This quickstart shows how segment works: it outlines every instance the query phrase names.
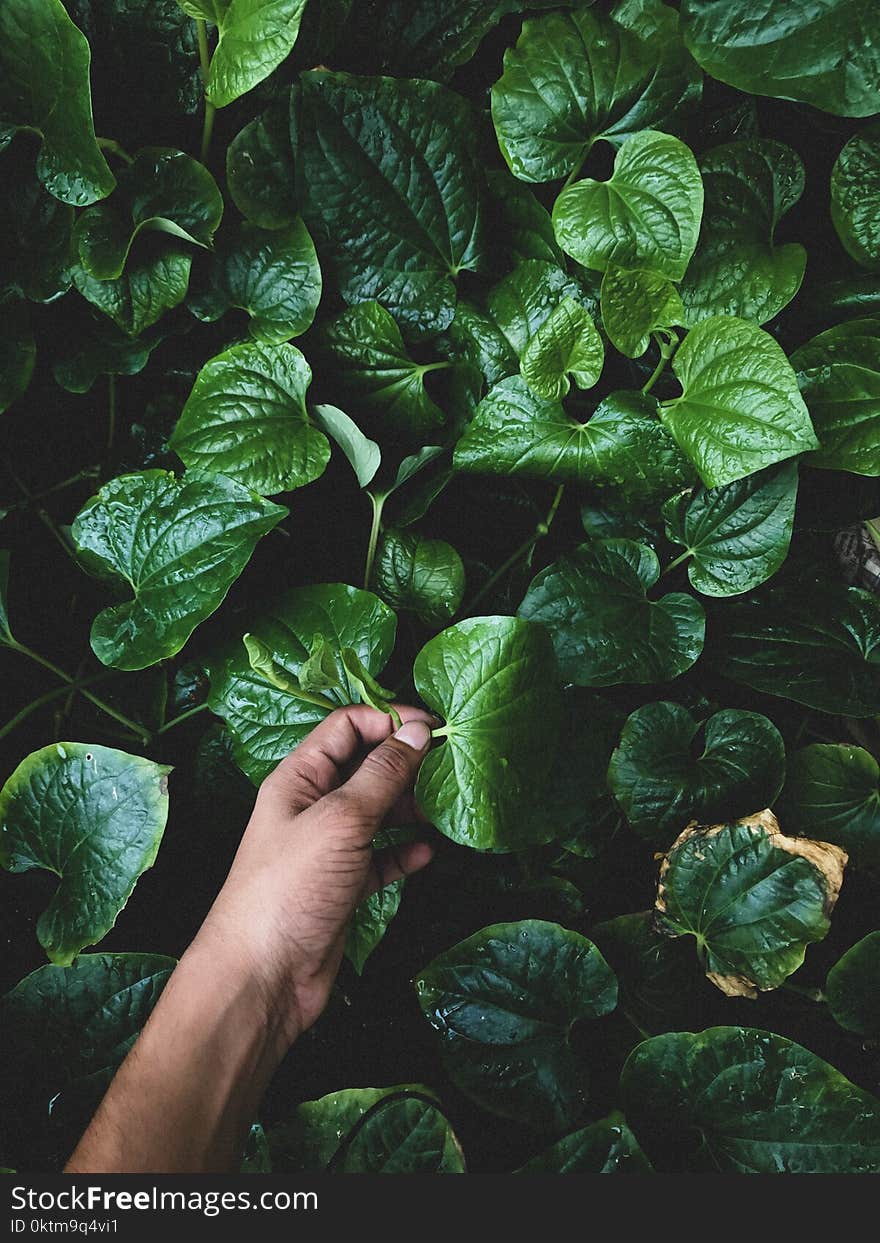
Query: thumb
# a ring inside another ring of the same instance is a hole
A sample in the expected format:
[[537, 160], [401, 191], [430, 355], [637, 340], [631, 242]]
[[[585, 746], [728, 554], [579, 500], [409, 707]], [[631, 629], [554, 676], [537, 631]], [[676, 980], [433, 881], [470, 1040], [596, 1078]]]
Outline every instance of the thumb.
[[412, 785], [431, 740], [430, 727], [422, 720], [409, 720], [396, 733], [368, 754], [360, 766], [339, 791], [356, 803], [363, 817], [378, 826], [402, 796]]

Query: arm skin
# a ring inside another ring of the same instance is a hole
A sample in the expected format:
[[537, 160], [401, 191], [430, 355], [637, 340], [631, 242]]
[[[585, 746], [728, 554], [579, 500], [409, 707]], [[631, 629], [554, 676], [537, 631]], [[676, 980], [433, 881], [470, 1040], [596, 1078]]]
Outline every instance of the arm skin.
[[273, 1072], [298, 1036], [315, 1022], [326, 1005], [342, 959], [348, 922], [356, 906], [370, 893], [427, 865], [432, 847], [418, 842], [375, 853], [370, 843], [385, 819], [411, 820], [416, 815], [410, 789], [430, 742], [431, 717], [424, 711], [399, 706], [403, 727], [393, 737], [390, 717], [362, 705], [332, 712], [263, 783], [227, 879], [199, 932], [172, 975], [140, 1037], [115, 1076], [97, 1112], [65, 1168], [68, 1173], [230, 1172], [238, 1169], [245, 1140]]

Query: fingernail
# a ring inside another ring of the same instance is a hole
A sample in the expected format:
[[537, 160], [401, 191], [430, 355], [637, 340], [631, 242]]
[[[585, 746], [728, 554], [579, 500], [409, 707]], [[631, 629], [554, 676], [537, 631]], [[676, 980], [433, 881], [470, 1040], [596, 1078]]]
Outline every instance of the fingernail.
[[431, 736], [430, 727], [424, 722], [419, 720], [413, 720], [404, 724], [393, 736], [410, 747], [418, 751], [424, 750], [428, 746]]

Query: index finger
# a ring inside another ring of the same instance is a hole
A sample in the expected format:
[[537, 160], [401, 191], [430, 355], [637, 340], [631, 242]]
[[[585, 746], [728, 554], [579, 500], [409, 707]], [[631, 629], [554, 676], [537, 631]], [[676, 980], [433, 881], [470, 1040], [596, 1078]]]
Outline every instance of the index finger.
[[[348, 766], [364, 752], [371, 749], [390, 737], [395, 728], [391, 717], [366, 705], [350, 705], [333, 711], [292, 751], [284, 758], [266, 780], [264, 787], [283, 798], [288, 813], [297, 814], [339, 786], [345, 778]], [[427, 710], [405, 705], [394, 705], [402, 721], [420, 720], [432, 725], [434, 718]]]

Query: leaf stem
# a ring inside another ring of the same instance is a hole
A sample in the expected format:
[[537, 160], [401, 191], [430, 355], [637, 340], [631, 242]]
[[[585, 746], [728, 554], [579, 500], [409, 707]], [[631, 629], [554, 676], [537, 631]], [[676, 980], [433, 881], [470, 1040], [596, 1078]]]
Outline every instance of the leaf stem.
[[826, 999], [824, 994], [821, 989], [813, 988], [785, 981], [779, 986], [785, 990], [815, 1003], [824, 1003]]
[[100, 468], [95, 466], [85, 468], [74, 475], [46, 488], [39, 492], [29, 494], [31, 498], [14, 504], [9, 508], [27, 508], [30, 503], [66, 489], [86, 479], [92, 479], [97, 477]]
[[677, 347], [668, 339], [664, 340], [656, 333], [652, 333], [653, 338], [658, 347], [660, 355], [657, 364], [648, 380], [641, 390], [643, 395], [649, 394], [665, 369], [668, 362]]
[[37, 516], [50, 532], [68, 556], [76, 563], [76, 557], [73, 549], [45, 508], [35, 503], [36, 499], [34, 495], [19, 477], [7, 461], [5, 465], [8, 472], [17, 487], [24, 497], [28, 505], [32, 505]]
[[123, 147], [117, 140], [101, 137], [97, 137], [97, 143], [100, 148], [117, 156], [130, 166], [134, 163], [134, 159]]
[[538, 523], [533, 534], [515, 550], [474, 596], [467, 608], [467, 615], [473, 615], [473, 610], [520, 560], [527, 558], [542, 537], [548, 534], [558, 511], [565, 489], [564, 483], [558, 487], [547, 515], [543, 521]]
[[[127, 717], [80, 685], [76, 688], [95, 706], [122, 725], [141, 740], [147, 746], [151, 740], [151, 736], [144, 726]], [[6, 645], [12, 650], [27, 657], [61, 679], [68, 689], [72, 686], [77, 686], [76, 680], [53, 662], [15, 639], [6, 641]]]
[[693, 550], [687, 548], [683, 553], [668, 564], [663, 571], [661, 577], [665, 576], [682, 564], [694, 555]]
[[205, 19], [196, 19], [197, 36], [201, 74], [205, 93], [205, 106], [200, 153], [201, 162], [206, 165], [209, 152], [213, 130], [216, 108], [207, 95], [207, 91], [211, 62], [211, 57], [208, 46], [207, 31]]
[[163, 724], [156, 732], [157, 737], [165, 733], [185, 721], [207, 710], [208, 706], [206, 702], [187, 710], [171, 720]]
[[387, 496], [383, 494], [375, 494], [371, 492], [366, 492], [372, 506], [372, 519], [365, 564], [364, 583], [364, 588], [369, 589], [372, 572], [381, 526], [381, 520], [384, 507]]
[[115, 676], [109, 669], [107, 672], [57, 687], [38, 697], [26, 705], [0, 729], [0, 741], [17, 728], [24, 720], [42, 707], [58, 699]]

